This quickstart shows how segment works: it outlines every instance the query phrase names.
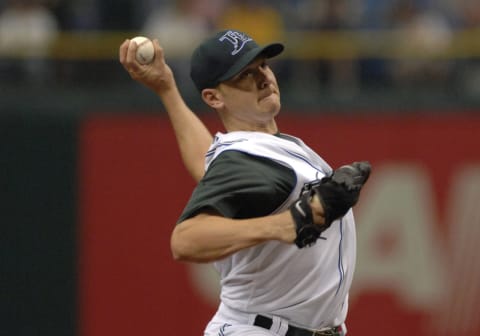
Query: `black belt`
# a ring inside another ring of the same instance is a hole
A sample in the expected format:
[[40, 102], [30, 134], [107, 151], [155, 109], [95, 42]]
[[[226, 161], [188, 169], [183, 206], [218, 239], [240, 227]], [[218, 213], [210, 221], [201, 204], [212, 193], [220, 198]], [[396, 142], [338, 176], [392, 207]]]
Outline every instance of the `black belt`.
[[[295, 326], [289, 325], [285, 336], [341, 336], [343, 335], [341, 326], [333, 327], [329, 329], [319, 331], [300, 328]], [[270, 329], [274, 321], [270, 318], [262, 315], [257, 315], [254, 321], [254, 325], [267, 329]]]

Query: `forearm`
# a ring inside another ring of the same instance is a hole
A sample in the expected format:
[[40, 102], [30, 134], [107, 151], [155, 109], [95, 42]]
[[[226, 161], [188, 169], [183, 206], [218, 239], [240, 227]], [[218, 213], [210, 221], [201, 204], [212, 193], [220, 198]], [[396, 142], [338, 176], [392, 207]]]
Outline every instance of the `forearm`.
[[157, 40], [153, 40], [155, 51], [155, 58], [153, 63], [145, 65], [138, 64], [135, 56], [138, 46], [127, 39], [122, 44], [119, 49], [119, 58], [121, 63], [133, 79], [141, 83], [156, 93], [161, 99], [166, 109], [172, 124], [180, 150], [182, 158], [187, 169], [196, 181], [200, 180], [204, 173], [204, 164], [205, 160], [204, 156], [208, 149], [212, 141], [212, 137], [210, 133], [200, 120], [188, 107], [185, 103], [179, 92], [172, 72], [170, 68], [165, 62], [164, 53]]
[[204, 173], [205, 155], [212, 142], [213, 137], [209, 131], [203, 123], [198, 117], [185, 103], [179, 92], [175, 84], [173, 87], [162, 92], [157, 92], [163, 103], [170, 119], [177, 141], [180, 151], [182, 159], [188, 171], [197, 182], [203, 177]]
[[200, 262], [208, 262], [222, 259], [231, 254], [243, 249], [271, 240], [277, 240], [292, 243], [295, 238], [295, 228], [293, 220], [289, 212], [251, 219], [228, 219], [218, 216], [203, 214], [198, 215], [177, 225], [171, 237], [171, 246], [173, 255], [175, 259], [185, 261]]

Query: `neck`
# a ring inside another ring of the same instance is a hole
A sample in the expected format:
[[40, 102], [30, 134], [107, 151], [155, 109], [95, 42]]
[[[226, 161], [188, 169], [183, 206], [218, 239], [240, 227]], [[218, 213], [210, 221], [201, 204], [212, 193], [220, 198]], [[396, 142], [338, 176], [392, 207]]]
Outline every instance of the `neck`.
[[276, 121], [274, 117], [272, 116], [268, 118], [259, 118], [255, 119], [249, 118], [241, 118], [237, 116], [227, 113], [223, 113], [217, 110], [219, 116], [227, 132], [241, 131], [260, 132], [271, 134], [274, 134], [278, 133], [278, 129]]
[[256, 121], [233, 120], [228, 118], [221, 118], [225, 128], [227, 132], [242, 131], [258, 132], [262, 132], [270, 134], [274, 134], [278, 133], [278, 128], [275, 120], [273, 119], [265, 122], [263, 121], [260, 122]]

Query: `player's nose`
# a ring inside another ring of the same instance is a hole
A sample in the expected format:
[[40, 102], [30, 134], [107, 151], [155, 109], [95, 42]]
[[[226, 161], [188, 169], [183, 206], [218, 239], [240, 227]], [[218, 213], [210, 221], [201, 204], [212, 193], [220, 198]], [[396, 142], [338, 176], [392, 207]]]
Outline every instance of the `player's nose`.
[[271, 84], [272, 82], [267, 70], [262, 67], [259, 67], [257, 72], [257, 79], [258, 87], [261, 89], [265, 88]]

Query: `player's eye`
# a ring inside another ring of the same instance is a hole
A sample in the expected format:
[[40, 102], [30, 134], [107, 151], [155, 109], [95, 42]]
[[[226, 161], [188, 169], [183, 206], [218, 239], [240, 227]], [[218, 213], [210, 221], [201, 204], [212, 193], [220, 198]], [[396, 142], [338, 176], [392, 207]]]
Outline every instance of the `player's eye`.
[[251, 76], [252, 74], [253, 76], [253, 70], [249, 69], [248, 69], [244, 71], [239, 75], [240, 80], [241, 79]]

